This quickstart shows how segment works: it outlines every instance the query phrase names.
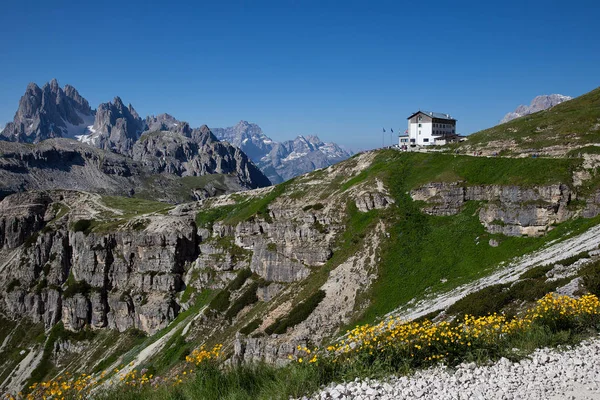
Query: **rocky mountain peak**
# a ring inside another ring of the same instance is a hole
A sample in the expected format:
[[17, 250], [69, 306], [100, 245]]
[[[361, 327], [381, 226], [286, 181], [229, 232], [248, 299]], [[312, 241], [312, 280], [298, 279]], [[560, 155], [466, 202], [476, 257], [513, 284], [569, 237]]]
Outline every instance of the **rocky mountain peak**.
[[541, 95], [534, 98], [529, 106], [523, 105], [518, 106], [514, 111], [506, 114], [500, 123], [505, 123], [517, 118], [537, 112], [548, 109], [552, 107], [565, 101], [571, 100], [572, 97], [559, 94], [553, 94], [549, 95]]
[[278, 183], [318, 168], [322, 168], [347, 158], [353, 154], [343, 149], [334, 143], [324, 143], [317, 135], [299, 135], [295, 139], [282, 142], [277, 142], [266, 136], [258, 125], [241, 119], [236, 125], [226, 128], [216, 128], [212, 130], [218, 139], [227, 141], [240, 148], [266, 173], [271, 182]]
[[60, 90], [61, 90], [57, 80], [56, 78], [53, 78], [50, 82], [49, 84], [50, 88], [53, 92], [57, 92]]
[[12, 123], [7, 124], [0, 138], [4, 140], [34, 143], [53, 137], [67, 137], [72, 138], [84, 132], [85, 128], [91, 121], [93, 117], [93, 112], [87, 103], [73, 87], [67, 85], [63, 91], [57, 80], [54, 79], [40, 88], [36, 83], [29, 83], [19, 102], [19, 106]]
[[91, 136], [85, 139], [100, 148], [117, 152], [123, 154], [129, 154], [135, 142], [146, 129], [146, 123], [139, 116], [131, 104], [126, 108], [120, 97], [116, 96], [112, 102], [103, 103], [98, 106]]

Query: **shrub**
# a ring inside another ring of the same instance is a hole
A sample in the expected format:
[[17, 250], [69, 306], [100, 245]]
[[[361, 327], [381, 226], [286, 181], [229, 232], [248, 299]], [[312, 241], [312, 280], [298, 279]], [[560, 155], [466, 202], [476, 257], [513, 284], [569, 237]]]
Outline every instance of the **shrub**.
[[262, 319], [255, 319], [249, 323], [239, 331], [241, 334], [248, 335], [255, 331], [262, 323]]
[[282, 318], [278, 318], [275, 322], [265, 329], [265, 332], [269, 335], [274, 333], [279, 334], [285, 333], [287, 329], [296, 325], [304, 321], [314, 310], [325, 297], [325, 293], [323, 290], [319, 290], [304, 301], [298, 304], [292, 309], [288, 315]]
[[16, 288], [21, 286], [21, 284], [19, 280], [15, 278], [11, 280], [7, 286], [7, 292], [11, 292], [16, 289]]
[[303, 206], [303, 211], [308, 211], [312, 209], [316, 211], [320, 210], [324, 208], [324, 205], [321, 203], [315, 203], [317, 204], [308, 205], [304, 207]]
[[230, 301], [230, 291], [226, 289], [219, 292], [212, 300], [209, 304], [209, 309], [220, 312], [224, 312], [229, 307]]
[[250, 269], [241, 269], [235, 279], [229, 283], [227, 289], [231, 291], [235, 291], [242, 287], [246, 281], [246, 280], [252, 276], [252, 273]]
[[82, 219], [75, 222], [72, 227], [72, 230], [76, 232], [82, 232], [87, 235], [91, 230], [93, 226], [93, 221], [88, 219]]
[[274, 243], [271, 242], [267, 244], [267, 250], [272, 252], [276, 252], [277, 250], [277, 245]]
[[537, 279], [545, 277], [546, 273], [550, 271], [553, 267], [554, 266], [538, 266], [527, 271], [520, 275], [519, 279]]
[[583, 283], [589, 292], [595, 295], [600, 296], [600, 262], [595, 262], [585, 267], [583, 271], [582, 270]]
[[482, 289], [476, 292], [467, 295], [453, 304], [448, 309], [449, 314], [457, 315], [466, 314], [476, 316], [481, 316], [486, 315], [489, 313], [497, 312], [512, 299], [508, 290], [508, 285], [502, 284], [497, 284]]
[[254, 282], [248, 288], [230, 307], [225, 315], [226, 319], [230, 320], [237, 316], [238, 313], [245, 307], [255, 303], [259, 300], [256, 294], [258, 287], [258, 283]]
[[582, 252], [575, 255], [559, 261], [559, 263], [563, 265], [564, 266], [569, 266], [573, 264], [577, 261], [583, 258], [589, 258], [589, 252], [585, 251], [586, 252]]
[[91, 287], [86, 281], [77, 281], [75, 282], [69, 282], [66, 288], [63, 292], [63, 297], [68, 298], [72, 297], [77, 294], [81, 294], [86, 295], [90, 293]]

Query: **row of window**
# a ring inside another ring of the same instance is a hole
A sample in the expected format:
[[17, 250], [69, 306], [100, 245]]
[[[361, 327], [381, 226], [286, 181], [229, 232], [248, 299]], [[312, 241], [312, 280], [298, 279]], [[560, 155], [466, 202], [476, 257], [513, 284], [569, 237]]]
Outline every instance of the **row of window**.
[[[441, 135], [445, 133], [446, 133], [448, 132], [440, 131], [433, 131], [433, 134], [436, 135]], [[456, 133], [455, 132], [454, 128], [452, 131], [452, 134]]]
[[[436, 128], [443, 128], [448, 129], [453, 127], [455, 125], [445, 124], [433, 124], [433, 127]], [[418, 125], [419, 129], [420, 127], [421, 129], [422, 125], [420, 122]]]

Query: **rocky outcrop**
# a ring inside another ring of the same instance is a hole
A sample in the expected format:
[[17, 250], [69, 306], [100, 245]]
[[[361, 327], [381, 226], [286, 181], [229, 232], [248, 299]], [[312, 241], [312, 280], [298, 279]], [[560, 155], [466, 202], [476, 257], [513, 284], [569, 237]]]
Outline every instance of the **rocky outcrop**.
[[[28, 193], [11, 196], [0, 202], [0, 220], [2, 243], [0, 253], [6, 255], [2, 279], [4, 308], [14, 317], [28, 317], [49, 327], [61, 320], [67, 329], [78, 330], [88, 325], [94, 328], [106, 327], [123, 331], [133, 327], [152, 333], [164, 327], [177, 316], [179, 307], [172, 296], [181, 290], [186, 266], [196, 259], [198, 253], [196, 231], [191, 217], [158, 217], [143, 230], [111, 231], [104, 233], [87, 233], [72, 230], [71, 214], [56, 222], [59, 211], [55, 204], [71, 203], [84, 194], [70, 194], [71, 199], [66, 199], [62, 193]], [[171, 229], [165, 230], [165, 223]]]
[[574, 214], [566, 207], [576, 197], [567, 185], [554, 185], [529, 187], [490, 185], [482, 185], [466, 186], [460, 182], [446, 183], [437, 183], [433, 182], [425, 185], [411, 191], [410, 194], [413, 200], [427, 203], [421, 209], [426, 213], [432, 215], [454, 215], [460, 212], [467, 201], [480, 201], [484, 202], [479, 212], [479, 219], [489, 233], [499, 233], [509, 236], [541, 236], [555, 224], [566, 221]]
[[220, 142], [216, 139], [208, 127], [203, 127], [190, 133], [191, 137], [187, 137], [177, 133], [169, 132], [158, 132], [146, 133], [134, 146], [132, 152], [133, 160], [141, 162], [148, 169], [154, 173], [167, 173], [179, 176], [198, 176], [210, 174], [224, 174], [237, 176], [241, 186], [248, 188], [253, 188], [269, 186], [270, 182], [263, 174], [248, 158], [241, 150], [226, 143]]
[[166, 131], [178, 133], [184, 136], [191, 137], [192, 133], [192, 130], [190, 126], [187, 122], [183, 122], [178, 120], [174, 117], [168, 114], [164, 113], [156, 116], [147, 116], [145, 120], [146, 130], [147, 132]]
[[63, 90], [55, 79], [40, 88], [34, 83], [30, 83], [20, 100], [18, 109], [12, 122], [8, 124], [0, 134], [0, 139], [19, 142], [36, 143], [49, 138], [62, 137], [73, 138], [77, 135], [84, 134], [87, 126], [94, 120], [93, 112], [88, 103], [77, 91], [73, 86], [66, 85]]
[[129, 154], [134, 144], [146, 128], [145, 122], [139, 116], [131, 104], [125, 106], [119, 96], [114, 98], [113, 102], [103, 103], [98, 106], [93, 127], [91, 128], [92, 134], [85, 139], [88, 142], [92, 143], [97, 147], [123, 154]]
[[508, 113], [504, 117], [500, 122], [502, 124], [510, 121], [517, 118], [550, 108], [565, 101], [571, 100], [573, 97], [557, 94], [553, 94], [549, 95], [541, 95], [534, 98], [529, 106], [521, 105], [515, 109], [515, 111]]
[[[201, 146], [187, 138], [177, 134], [164, 133], [147, 141], [140, 141], [134, 148], [134, 159], [66, 139], [50, 139], [33, 146], [19, 143], [0, 141], [0, 199], [10, 194], [30, 190], [64, 189], [89, 191], [104, 194], [127, 196], [134, 194], [145, 195], [154, 199], [171, 202], [187, 201], [269, 185], [269, 181], [247, 158], [239, 149], [216, 141]], [[199, 176], [211, 174], [216, 175], [211, 179], [183, 184], [179, 178], [185, 176]]]

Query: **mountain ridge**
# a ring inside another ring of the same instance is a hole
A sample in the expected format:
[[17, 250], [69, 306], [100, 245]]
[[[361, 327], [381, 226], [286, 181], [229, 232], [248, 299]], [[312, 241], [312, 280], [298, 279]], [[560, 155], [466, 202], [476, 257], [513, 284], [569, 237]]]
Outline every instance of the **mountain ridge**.
[[537, 112], [548, 109], [563, 102], [574, 99], [572, 97], [559, 94], [552, 94], [550, 95], [540, 95], [535, 97], [531, 102], [529, 106], [523, 105], [518, 106], [515, 111], [507, 113], [499, 123], [502, 124], [521, 117]]
[[273, 183], [279, 183], [304, 173], [329, 166], [350, 157], [353, 153], [342, 148], [334, 142], [323, 143], [316, 135], [300, 135], [293, 139], [280, 142], [275, 141], [263, 133], [261, 128], [256, 124], [242, 120], [235, 125], [227, 128], [218, 128], [212, 129], [220, 140], [225, 140], [241, 148], [267, 175]]

